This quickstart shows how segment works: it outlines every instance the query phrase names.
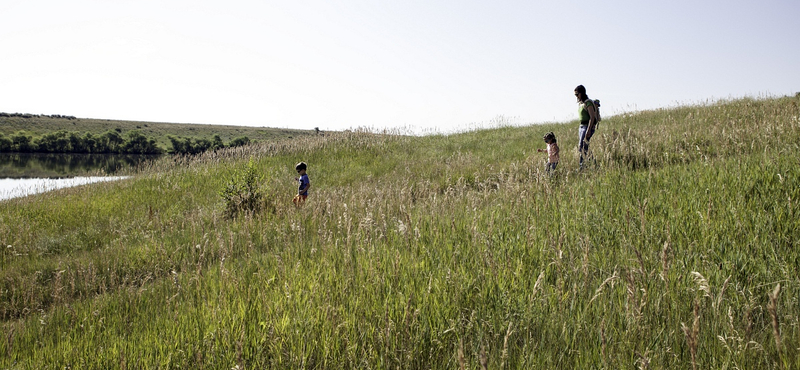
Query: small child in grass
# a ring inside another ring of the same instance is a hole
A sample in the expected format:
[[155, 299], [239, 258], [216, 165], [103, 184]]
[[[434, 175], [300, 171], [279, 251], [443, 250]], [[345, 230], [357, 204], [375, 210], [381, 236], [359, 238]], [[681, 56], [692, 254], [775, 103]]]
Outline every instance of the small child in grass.
[[553, 132], [549, 132], [543, 136], [543, 139], [547, 145], [547, 149], [538, 149], [537, 152], [544, 152], [548, 153], [548, 157], [547, 170], [548, 174], [551, 170], [555, 170], [559, 162], [559, 149], [556, 138]]
[[293, 202], [296, 206], [300, 206], [304, 203], [308, 196], [308, 191], [311, 185], [308, 175], [306, 173], [307, 165], [303, 162], [299, 162], [295, 167], [297, 172], [300, 177], [294, 179], [299, 182], [299, 186], [297, 195], [293, 198]]

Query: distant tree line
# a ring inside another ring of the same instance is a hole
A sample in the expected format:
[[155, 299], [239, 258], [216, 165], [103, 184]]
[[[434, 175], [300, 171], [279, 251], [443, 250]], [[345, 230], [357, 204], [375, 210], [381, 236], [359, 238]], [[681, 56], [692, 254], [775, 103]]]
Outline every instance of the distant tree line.
[[39, 153], [91, 153], [136, 154], [161, 154], [165, 152], [177, 154], [195, 154], [227, 147], [234, 147], [247, 144], [250, 140], [246, 136], [234, 139], [225, 145], [219, 135], [215, 135], [211, 140], [207, 139], [188, 138], [168, 136], [173, 148], [167, 151], [158, 146], [155, 139], [146, 137], [138, 130], [129, 131], [124, 137], [119, 130], [111, 130], [99, 135], [88, 133], [70, 132], [62, 130], [34, 137], [22, 131], [7, 137], [0, 132], [0, 152]]
[[109, 131], [99, 135], [88, 133], [70, 132], [62, 130], [36, 137], [32, 137], [24, 132], [19, 132], [8, 137], [0, 133], [0, 152], [17, 152], [26, 153], [30, 152], [43, 153], [104, 153], [127, 154], [160, 154], [164, 152], [156, 143], [155, 139], [148, 138], [140, 132], [135, 130], [127, 133], [126, 137], [117, 131]]
[[47, 117], [54, 118], [59, 118], [71, 120], [75, 120], [78, 119], [74, 116], [70, 116], [57, 114], [51, 115], [44, 115], [25, 113], [10, 113], [0, 112], [0, 117], [10, 117], [33, 118]]
[[180, 137], [168, 136], [172, 146], [172, 149], [168, 152], [175, 154], [198, 154], [210, 150], [215, 150], [227, 147], [236, 147], [245, 145], [250, 142], [249, 138], [245, 136], [233, 139], [226, 146], [223, 142], [220, 136], [216, 134], [211, 139]]

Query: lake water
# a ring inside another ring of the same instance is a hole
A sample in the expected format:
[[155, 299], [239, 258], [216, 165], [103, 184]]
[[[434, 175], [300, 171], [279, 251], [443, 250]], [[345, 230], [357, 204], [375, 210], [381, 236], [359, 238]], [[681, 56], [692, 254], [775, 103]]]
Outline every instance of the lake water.
[[106, 181], [114, 181], [125, 178], [125, 176], [92, 176], [90, 177], [79, 177], [56, 179], [35, 178], [25, 179], [9, 179], [11, 178], [0, 179], [0, 200], [4, 200], [13, 198], [26, 196], [58, 189]]
[[30, 195], [62, 188], [82, 185], [104, 181], [114, 181], [125, 177], [114, 175], [123, 169], [134, 167], [144, 162], [156, 159], [159, 156], [106, 154], [51, 154], [29, 153], [0, 153], [0, 200]]
[[53, 154], [31, 153], [0, 153], [0, 178], [60, 178], [82, 176], [99, 176], [114, 175], [122, 169], [134, 167], [144, 162], [156, 159], [161, 156], [143, 155], [105, 154]]

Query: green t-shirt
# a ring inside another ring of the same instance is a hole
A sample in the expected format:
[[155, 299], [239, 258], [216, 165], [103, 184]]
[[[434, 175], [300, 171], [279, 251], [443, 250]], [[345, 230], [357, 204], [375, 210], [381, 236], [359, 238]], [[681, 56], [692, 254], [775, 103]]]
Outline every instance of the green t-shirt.
[[578, 113], [582, 124], [588, 124], [590, 120], [590, 114], [586, 107], [592, 105], [590, 106], [594, 106], [594, 102], [590, 99], [588, 99], [580, 104], [579, 103]]

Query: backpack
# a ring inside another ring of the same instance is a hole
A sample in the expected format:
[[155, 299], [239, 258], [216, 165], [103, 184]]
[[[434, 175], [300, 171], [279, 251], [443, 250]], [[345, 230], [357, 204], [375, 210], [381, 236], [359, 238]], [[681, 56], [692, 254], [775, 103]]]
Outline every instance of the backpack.
[[586, 99], [591, 101], [595, 107], [596, 112], [597, 116], [597, 121], [598, 125], [599, 123], [602, 119], [601, 117], [599, 107], [600, 109], [600, 103], [599, 99], [593, 99], [595, 100], [590, 99]]

